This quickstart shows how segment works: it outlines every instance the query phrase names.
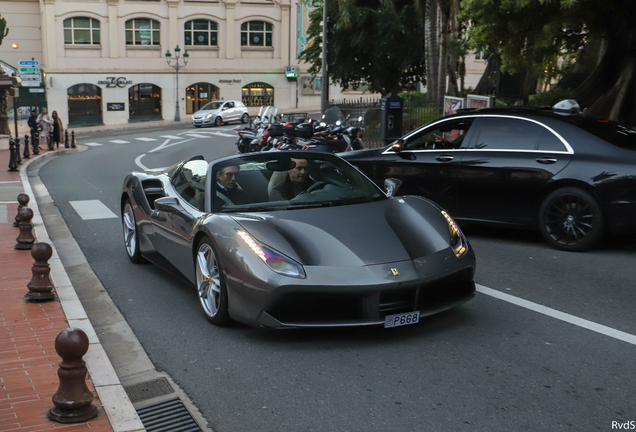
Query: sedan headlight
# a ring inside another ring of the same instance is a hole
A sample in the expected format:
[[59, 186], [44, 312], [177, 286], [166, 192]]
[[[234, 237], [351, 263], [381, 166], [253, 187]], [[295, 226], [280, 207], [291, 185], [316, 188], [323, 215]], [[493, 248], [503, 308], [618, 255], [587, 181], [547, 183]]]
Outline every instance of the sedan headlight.
[[256, 255], [264, 262], [275, 272], [285, 276], [300, 278], [305, 278], [306, 276], [303, 268], [300, 264], [288, 257], [280, 253], [275, 251], [262, 243], [256, 240], [244, 231], [237, 229], [237, 233]]
[[213, 115], [213, 113], [210, 113], [205, 116], [207, 118], [211, 118]]
[[448, 223], [450, 232], [450, 245], [454, 252], [457, 257], [461, 257], [468, 249], [468, 243], [465, 237], [453, 219], [444, 211], [440, 211], [446, 219]]

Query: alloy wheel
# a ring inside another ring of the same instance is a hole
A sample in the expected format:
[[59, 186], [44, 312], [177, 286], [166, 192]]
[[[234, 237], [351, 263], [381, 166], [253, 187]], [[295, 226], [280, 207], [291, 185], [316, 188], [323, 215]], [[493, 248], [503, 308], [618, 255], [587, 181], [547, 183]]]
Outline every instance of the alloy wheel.
[[206, 243], [202, 243], [199, 248], [196, 257], [196, 279], [199, 298], [201, 304], [207, 316], [211, 318], [215, 317], [218, 313], [221, 306], [221, 287], [220, 276], [216, 257], [210, 245]]
[[571, 246], [580, 244], [588, 238], [594, 231], [595, 218], [592, 206], [585, 198], [574, 194], [563, 194], [551, 199], [544, 211], [544, 222], [547, 233], [552, 240], [557, 243], [564, 246]]
[[136, 257], [137, 253], [137, 229], [134, 215], [132, 207], [130, 203], [126, 203], [123, 214], [123, 230], [125, 245], [128, 255], [131, 259]]

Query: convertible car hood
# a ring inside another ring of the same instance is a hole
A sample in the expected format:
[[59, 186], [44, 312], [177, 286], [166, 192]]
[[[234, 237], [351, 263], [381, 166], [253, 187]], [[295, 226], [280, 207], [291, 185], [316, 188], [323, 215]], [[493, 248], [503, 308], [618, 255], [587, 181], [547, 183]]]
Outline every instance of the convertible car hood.
[[449, 226], [438, 209], [427, 201], [414, 197], [396, 198], [371, 203], [321, 208], [291, 210], [267, 213], [245, 213], [232, 215], [236, 222], [259, 241], [307, 266], [350, 266], [371, 265], [415, 259], [449, 247]]

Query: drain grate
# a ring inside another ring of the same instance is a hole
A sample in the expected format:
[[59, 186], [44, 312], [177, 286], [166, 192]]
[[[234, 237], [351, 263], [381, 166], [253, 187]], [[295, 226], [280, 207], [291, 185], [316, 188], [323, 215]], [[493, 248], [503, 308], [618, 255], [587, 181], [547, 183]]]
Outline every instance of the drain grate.
[[178, 397], [173, 398], [138, 410], [136, 410], [144, 426], [148, 432], [202, 432], [197, 424]]
[[170, 385], [166, 378], [161, 378], [144, 382], [125, 387], [124, 389], [133, 404], [142, 401], [156, 397], [166, 395], [174, 392], [173, 388]]

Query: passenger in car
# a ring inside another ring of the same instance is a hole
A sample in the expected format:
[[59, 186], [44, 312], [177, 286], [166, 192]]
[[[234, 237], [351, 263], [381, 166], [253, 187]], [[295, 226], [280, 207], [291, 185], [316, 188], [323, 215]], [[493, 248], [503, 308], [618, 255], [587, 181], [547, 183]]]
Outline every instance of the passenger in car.
[[293, 158], [290, 160], [296, 163], [293, 169], [288, 170], [286, 174], [280, 178], [275, 179], [269, 192], [269, 197], [270, 201], [274, 201], [289, 200], [306, 191], [314, 182], [309, 176], [309, 167], [306, 159], [297, 159]]
[[222, 168], [217, 174], [216, 193], [216, 198], [222, 201], [218, 207], [228, 204], [231, 205], [238, 205], [250, 203], [250, 196], [238, 185], [237, 178], [239, 174], [239, 165], [233, 165]]

